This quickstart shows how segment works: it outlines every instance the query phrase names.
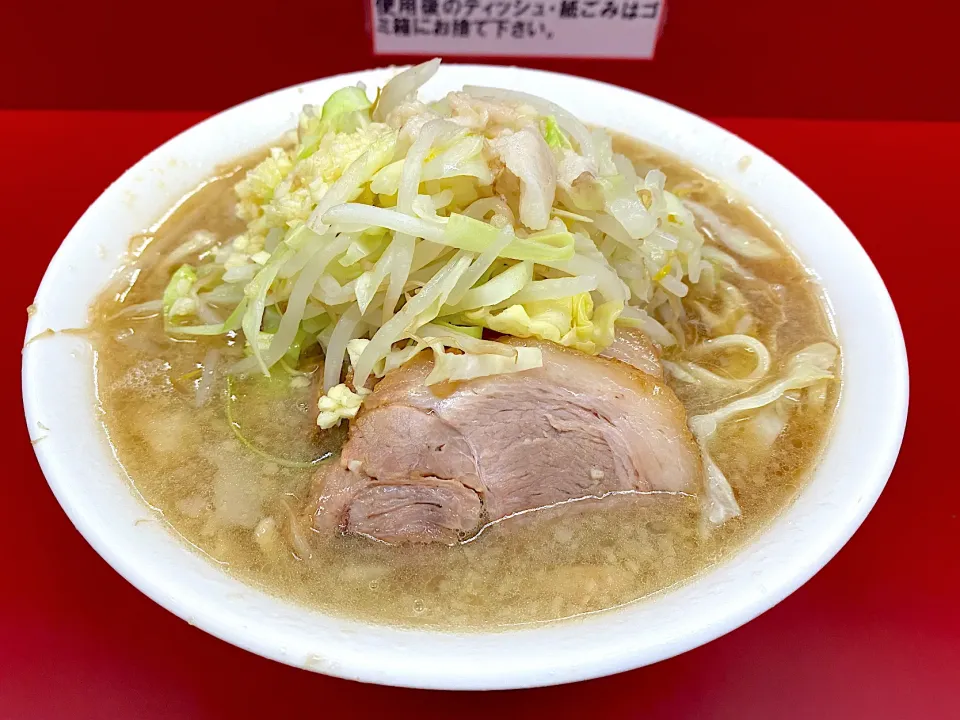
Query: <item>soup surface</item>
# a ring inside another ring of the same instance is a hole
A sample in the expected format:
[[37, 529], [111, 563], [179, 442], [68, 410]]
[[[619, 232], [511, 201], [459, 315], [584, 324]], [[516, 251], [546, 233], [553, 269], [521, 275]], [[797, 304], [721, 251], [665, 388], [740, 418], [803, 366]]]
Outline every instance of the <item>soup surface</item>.
[[[335, 456], [346, 436], [345, 426], [324, 432], [316, 429], [310, 378], [288, 374], [229, 380], [224, 370], [243, 354], [236, 336], [170, 338], [158, 313], [126, 310], [160, 297], [175, 267], [163, 257], [196, 230], [213, 233], [221, 243], [243, 231], [245, 225], [236, 218], [234, 185], [260, 156], [227, 167], [191, 194], [157, 227], [133, 240], [131, 267], [94, 307], [99, 402], [108, 439], [134, 487], [164, 523], [223, 570], [270, 593], [325, 612], [382, 623], [462, 629], [503, 627], [557, 620], [633, 602], [691, 579], [744, 545], [790, 503], [814, 467], [828, 433], [839, 392], [839, 381], [829, 381], [816, 404], [784, 396], [777, 410], [790, 420], [772, 441], [751, 417], [724, 423], [709, 447], [734, 489], [743, 515], [705, 532], [696, 498], [680, 496], [629, 500], [582, 512], [534, 517], [524, 522], [491, 527], [472, 540], [452, 547], [437, 545], [391, 546], [362, 538], [312, 531], [304, 514], [318, 457]], [[724, 303], [734, 297], [741, 310], [725, 316], [734, 325], [724, 332], [748, 332], [764, 341], [776, 367], [796, 351], [820, 340], [836, 344], [818, 287], [772, 229], [748, 207], [731, 199], [722, 187], [670, 155], [620, 136], [614, 147], [631, 158], [640, 172], [656, 166], [666, 173], [668, 189], [715, 212], [728, 223], [783, 251], [776, 262], [741, 260], [749, 278], [724, 276], [729, 285], [714, 298], [686, 297], [685, 304], [702, 302], [701, 312], [724, 316]], [[683, 382], [668, 373], [667, 380], [691, 415], [712, 410], [744, 391], [724, 385]], [[699, 365], [721, 376], [738, 376], [742, 355], [719, 353]], [[200, 369], [212, 348], [222, 357], [212, 378]], [[683, 360], [683, 349], [667, 348], [663, 360]], [[701, 338], [695, 322], [688, 330], [690, 345]], [[197, 408], [197, 385], [206, 385], [205, 401]]]

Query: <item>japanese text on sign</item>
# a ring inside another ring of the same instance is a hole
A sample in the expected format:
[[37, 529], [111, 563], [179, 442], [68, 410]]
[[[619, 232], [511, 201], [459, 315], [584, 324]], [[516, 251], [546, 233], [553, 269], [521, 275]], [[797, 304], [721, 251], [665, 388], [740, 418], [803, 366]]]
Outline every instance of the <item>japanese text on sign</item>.
[[651, 58], [664, 14], [663, 1], [653, 0], [370, 0], [374, 49], [377, 54], [416, 54], [500, 56]]

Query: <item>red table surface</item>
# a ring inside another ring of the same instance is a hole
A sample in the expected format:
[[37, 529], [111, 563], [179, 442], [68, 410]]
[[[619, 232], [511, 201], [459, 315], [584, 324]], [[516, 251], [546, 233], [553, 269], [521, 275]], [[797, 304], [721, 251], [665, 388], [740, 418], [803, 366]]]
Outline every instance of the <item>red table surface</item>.
[[14, 325], [4, 334], [5, 445], [17, 460], [0, 486], [0, 547], [4, 548], [0, 600], [0, 718], [196, 718], [361, 716], [489, 718], [518, 716], [652, 718], [960, 717], [960, 523], [960, 478], [951, 452], [958, 426], [952, 415], [955, 375], [957, 205], [960, 124], [724, 119], [720, 123], [775, 156], [815, 189], [845, 220], [874, 260], [896, 303], [911, 353], [912, 403], [903, 450], [887, 489], [858, 533], [829, 565], [784, 602], [745, 626], [705, 646], [653, 666], [607, 678], [555, 688], [467, 695], [376, 687], [316, 675], [259, 658], [206, 635], [148, 600], [104, 563], [73, 528], [48, 489], [34, 457], [21, 415], [18, 360], [25, 314], [46, 265], [69, 228], [104, 187], [145, 152], [203, 117], [194, 113], [53, 112], [0, 112], [0, 208], [3, 220], [3, 285]]

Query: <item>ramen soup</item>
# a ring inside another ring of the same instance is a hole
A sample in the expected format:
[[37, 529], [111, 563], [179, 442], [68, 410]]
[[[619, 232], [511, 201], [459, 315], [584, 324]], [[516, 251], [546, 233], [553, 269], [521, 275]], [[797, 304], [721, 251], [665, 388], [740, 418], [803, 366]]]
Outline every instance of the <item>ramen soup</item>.
[[163, 524], [224, 571], [269, 593], [327, 613], [396, 625], [487, 629], [558, 620], [634, 602], [689, 580], [742, 547], [792, 501], [810, 474], [826, 441], [840, 390], [839, 351], [820, 289], [777, 233], [751, 209], [696, 169], [640, 141], [589, 128], [548, 100], [504, 90], [469, 87], [432, 103], [418, 100], [418, 89], [438, 68], [435, 60], [394, 77], [371, 101], [364, 88], [344, 88], [319, 107], [305, 107], [298, 128], [273, 148], [224, 168], [189, 194], [157, 225], [132, 241], [129, 261], [93, 308], [98, 399], [108, 439], [133, 486]]

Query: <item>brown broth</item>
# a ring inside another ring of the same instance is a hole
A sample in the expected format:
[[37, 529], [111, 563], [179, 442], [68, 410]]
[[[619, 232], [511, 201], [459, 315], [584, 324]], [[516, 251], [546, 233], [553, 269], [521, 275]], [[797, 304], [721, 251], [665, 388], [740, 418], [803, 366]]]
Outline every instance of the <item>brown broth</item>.
[[[98, 385], [104, 426], [115, 453], [139, 493], [183, 538], [236, 577], [273, 594], [322, 611], [380, 623], [462, 629], [502, 627], [555, 620], [619, 606], [684, 583], [742, 547], [791, 502], [816, 463], [828, 432], [839, 393], [839, 382], [832, 383], [822, 411], [798, 411], [770, 449], [759, 445], [744, 422], [727, 422], [711, 447], [735, 490], [744, 514], [705, 536], [700, 531], [698, 507], [693, 497], [622, 503], [562, 517], [542, 517], [514, 528], [493, 527], [474, 541], [454, 547], [432, 546], [392, 547], [362, 539], [308, 532], [295, 518], [309, 494], [313, 469], [285, 467], [250, 451], [234, 434], [226, 418], [227, 382], [223, 369], [242, 355], [237, 342], [219, 337], [176, 342], [165, 335], [160, 317], [116, 316], [125, 307], [158, 299], [171, 274], [160, 258], [194, 230], [207, 230], [224, 242], [244, 229], [233, 213], [233, 186], [254, 157], [212, 179], [185, 200], [156, 229], [134, 240], [135, 261], [142, 270], [131, 287], [128, 273], [94, 307]], [[776, 263], [742, 261], [760, 279], [740, 288], [776, 363], [804, 345], [823, 340], [836, 343], [819, 289], [776, 233], [750, 208], [729, 198], [722, 187], [665, 153], [624, 138], [616, 138], [617, 150], [632, 156], [640, 169], [657, 166], [667, 174], [669, 189], [681, 192], [785, 252]], [[304, 461], [338, 449], [344, 431], [321, 434], [312, 426], [310, 389], [293, 387], [285, 375], [269, 382], [244, 380], [235, 385], [234, 418], [248, 442], [286, 460]], [[201, 409], [194, 406], [197, 369], [211, 347], [222, 353], [211, 399]], [[725, 398], [671, 382], [690, 413], [712, 408]], [[311, 557], [298, 557], [293, 527], [309, 545]], [[717, 359], [714, 371], [732, 370]], [[695, 325], [690, 330], [691, 342], [700, 335]]]

